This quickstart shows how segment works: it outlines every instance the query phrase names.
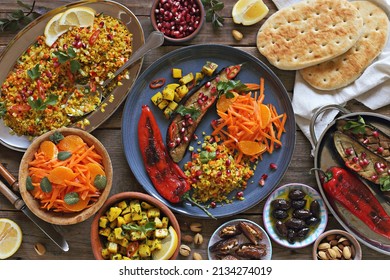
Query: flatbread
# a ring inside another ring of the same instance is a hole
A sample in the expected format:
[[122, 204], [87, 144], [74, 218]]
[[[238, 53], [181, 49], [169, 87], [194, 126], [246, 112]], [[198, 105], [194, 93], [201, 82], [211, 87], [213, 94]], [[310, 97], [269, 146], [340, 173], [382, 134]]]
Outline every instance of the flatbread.
[[280, 10], [267, 19], [257, 33], [257, 48], [269, 61], [273, 65], [284, 70], [296, 70], [308, 67], [329, 60], [342, 54], [347, 51], [354, 45], [361, 35], [363, 25], [363, 21], [358, 10], [349, 2], [345, 0], [308, 0], [302, 1]]
[[355, 81], [382, 51], [387, 42], [389, 29], [388, 18], [385, 12], [380, 8], [374, 4], [368, 1], [351, 2], [360, 12], [364, 23], [362, 36], [350, 50], [336, 58], [318, 65], [300, 70], [302, 77], [312, 86], [321, 90], [331, 90], [341, 88], [350, 84]]

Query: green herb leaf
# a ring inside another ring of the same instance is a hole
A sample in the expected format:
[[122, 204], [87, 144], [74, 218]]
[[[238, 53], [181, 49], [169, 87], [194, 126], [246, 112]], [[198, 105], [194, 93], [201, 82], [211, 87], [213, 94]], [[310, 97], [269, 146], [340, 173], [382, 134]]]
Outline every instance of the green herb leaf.
[[76, 53], [72, 47], [68, 47], [67, 52], [67, 56], [68, 54], [69, 58], [74, 58], [76, 57]]
[[202, 0], [202, 3], [206, 11], [206, 21], [208, 22], [212, 22], [214, 28], [218, 28], [223, 26], [224, 20], [224, 18], [219, 15], [218, 12], [219, 12], [224, 8], [224, 4], [222, 1], [216, 0]]
[[47, 107], [47, 105], [54, 105], [56, 104], [58, 100], [58, 96], [53, 94], [51, 94], [44, 101], [40, 98], [37, 98], [35, 101], [31, 95], [27, 100], [28, 104], [30, 105], [32, 109], [39, 111], [42, 111], [46, 109]]
[[58, 160], [63, 161], [69, 158], [72, 154], [71, 152], [66, 151], [62, 151], [58, 153], [57, 158]]
[[107, 183], [107, 179], [106, 176], [100, 174], [96, 175], [96, 176], [94, 180], [94, 185], [97, 189], [102, 190], [106, 187]]
[[55, 51], [54, 53], [53, 51], [54, 55], [58, 58], [59, 63], [63, 64], [69, 60], [70, 58], [67, 53], [60, 51]]
[[70, 68], [72, 73], [74, 74], [78, 72], [81, 68], [81, 67], [80, 63], [76, 60], [71, 60], [70, 63]]
[[40, 74], [39, 68], [39, 64], [36, 64], [32, 69], [28, 69], [27, 72], [28, 75], [33, 81], [39, 78], [41, 73]]
[[46, 177], [45, 177], [41, 180], [40, 184], [40, 188], [41, 188], [43, 192], [48, 193], [52, 191], [52, 185], [48, 178]]
[[[233, 80], [229, 80], [226, 82], [218, 82], [217, 86], [217, 90], [218, 90], [220, 95], [229, 93], [229, 92], [233, 90], [239, 92], [244, 92], [249, 90], [248, 87], [239, 80], [237, 81]], [[235, 96], [232, 93], [231, 95], [227, 95], [228, 98], [231, 98]]]
[[358, 117], [357, 121], [351, 120], [350, 120], [345, 124], [343, 128], [344, 130], [348, 130], [355, 134], [360, 134], [360, 133], [364, 134], [365, 132], [366, 123], [365, 122], [363, 118], [364, 117], [359, 116]]
[[144, 225], [138, 225], [134, 223], [124, 224], [122, 225], [122, 229], [129, 231], [139, 231], [146, 235], [149, 231], [152, 231], [156, 229], [156, 227], [155, 222], [148, 222]]
[[63, 138], [64, 140], [64, 137], [60, 132], [56, 131], [54, 133], [49, 136], [49, 140], [53, 142], [54, 144], [58, 144]]
[[194, 106], [188, 107], [184, 107], [183, 105], [179, 105], [179, 106], [176, 111], [178, 113], [183, 116], [190, 114], [192, 118], [192, 119], [196, 120], [200, 115], [200, 113], [201, 113], [199, 109], [192, 107]]
[[[22, 28], [28, 24], [33, 20], [46, 13], [50, 10], [46, 8], [41, 6], [36, 6], [34, 0], [31, 6], [20, 1], [17, 1], [18, 4], [22, 9], [15, 10], [8, 13], [7, 18], [0, 19], [0, 31], [9, 31], [13, 32], [18, 30]], [[27, 12], [23, 12], [23, 8], [28, 10]]]
[[390, 191], [390, 176], [384, 176], [379, 179], [380, 187], [381, 191]]
[[6, 106], [4, 102], [0, 102], [0, 118], [1, 118], [6, 114], [7, 110]]
[[32, 179], [29, 175], [26, 179], [26, 189], [29, 191], [34, 190], [34, 187], [32, 181]]
[[64, 198], [65, 203], [69, 205], [73, 205], [79, 202], [79, 197], [78, 193], [74, 192], [70, 192], [66, 194]]

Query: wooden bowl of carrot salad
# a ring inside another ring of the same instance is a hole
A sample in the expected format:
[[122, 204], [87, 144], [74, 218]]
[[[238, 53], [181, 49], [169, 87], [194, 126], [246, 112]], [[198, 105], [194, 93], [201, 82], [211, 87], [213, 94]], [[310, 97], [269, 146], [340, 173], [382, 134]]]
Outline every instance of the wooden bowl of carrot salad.
[[23, 156], [19, 169], [19, 185], [21, 196], [30, 210], [43, 220], [55, 225], [67, 225], [79, 223], [91, 217], [99, 210], [106, 200], [110, 192], [112, 185], [113, 170], [109, 155], [102, 143], [88, 132], [74, 128], [62, 128], [44, 134], [33, 141]]

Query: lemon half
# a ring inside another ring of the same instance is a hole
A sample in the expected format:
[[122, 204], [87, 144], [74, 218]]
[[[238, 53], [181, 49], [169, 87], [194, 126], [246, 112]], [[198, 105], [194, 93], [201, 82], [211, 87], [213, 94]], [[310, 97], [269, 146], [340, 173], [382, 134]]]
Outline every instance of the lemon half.
[[238, 0], [233, 7], [232, 11], [232, 15], [234, 23], [239, 24], [248, 25], [252, 25], [258, 22], [264, 18], [268, 14], [269, 10], [262, 0]]
[[0, 259], [6, 259], [10, 257], [17, 252], [22, 242], [22, 232], [18, 224], [11, 220], [6, 218], [0, 218]]
[[175, 230], [171, 225], [168, 230], [169, 231], [169, 235], [162, 240], [161, 243], [161, 249], [157, 250], [152, 251], [152, 258], [155, 260], [167, 260], [171, 258], [175, 251], [179, 243], [178, 236]]

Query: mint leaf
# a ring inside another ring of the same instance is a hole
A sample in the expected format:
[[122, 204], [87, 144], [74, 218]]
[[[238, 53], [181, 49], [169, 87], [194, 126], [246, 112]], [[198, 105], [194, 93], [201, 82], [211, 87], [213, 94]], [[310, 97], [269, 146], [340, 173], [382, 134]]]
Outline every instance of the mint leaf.
[[66, 194], [64, 198], [65, 203], [69, 205], [73, 205], [77, 203], [79, 201], [79, 197], [78, 193], [74, 192], [70, 192]]
[[51, 135], [49, 137], [50, 141], [51, 141], [56, 144], [58, 144], [63, 138], [64, 140], [64, 137], [60, 132], [56, 131]]

